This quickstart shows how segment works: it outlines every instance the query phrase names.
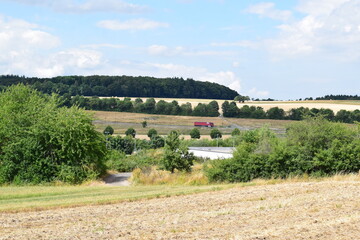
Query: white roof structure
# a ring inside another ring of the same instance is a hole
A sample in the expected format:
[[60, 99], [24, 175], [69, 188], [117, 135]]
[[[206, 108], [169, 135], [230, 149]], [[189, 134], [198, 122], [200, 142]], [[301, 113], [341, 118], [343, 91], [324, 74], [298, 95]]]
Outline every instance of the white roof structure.
[[189, 152], [191, 152], [197, 157], [208, 158], [212, 160], [217, 159], [223, 159], [232, 158], [233, 156], [233, 151], [236, 149], [232, 147], [189, 147]]

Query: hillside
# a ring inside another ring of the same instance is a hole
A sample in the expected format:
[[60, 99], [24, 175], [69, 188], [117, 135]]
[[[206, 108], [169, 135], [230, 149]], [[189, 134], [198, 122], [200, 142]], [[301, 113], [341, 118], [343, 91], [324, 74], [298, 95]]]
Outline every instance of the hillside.
[[225, 86], [215, 83], [196, 81], [192, 79], [174, 78], [160, 78], [137, 76], [139, 77], [125, 76], [62, 76], [51, 78], [38, 78], [36, 77], [30, 78], [11, 75], [4, 75], [0, 77], [0, 89], [15, 84], [22, 83], [27, 85], [31, 85], [36, 89], [45, 93], [58, 93], [61, 95], [67, 94], [71, 96], [79, 95], [84, 96], [110, 96], [133, 97], [153, 97], [176, 98], [218, 99], [228, 99], [232, 100], [238, 93]]
[[350, 179], [337, 181], [333, 179], [322, 182], [289, 182], [281, 184], [260, 186], [240, 187], [227, 190], [203, 193], [199, 194], [120, 203], [111, 205], [94, 206], [21, 213], [1, 213], [0, 218], [0, 239], [132, 239], [245, 239], [249, 240], [296, 239], [353, 239], [360, 235], [360, 231], [358, 227], [360, 223], [360, 181]]

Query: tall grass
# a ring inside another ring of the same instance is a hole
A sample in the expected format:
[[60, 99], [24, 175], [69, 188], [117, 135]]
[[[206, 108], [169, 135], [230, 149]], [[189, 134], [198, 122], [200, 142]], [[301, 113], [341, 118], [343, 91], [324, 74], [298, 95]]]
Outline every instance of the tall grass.
[[205, 185], [209, 184], [209, 181], [202, 170], [202, 165], [199, 164], [192, 167], [192, 172], [185, 172], [175, 171], [175, 174], [168, 171], [163, 170], [159, 170], [155, 165], [150, 168], [141, 169], [139, 168], [135, 169], [130, 180], [133, 184], [138, 185], [165, 185], [163, 184], [172, 185]]

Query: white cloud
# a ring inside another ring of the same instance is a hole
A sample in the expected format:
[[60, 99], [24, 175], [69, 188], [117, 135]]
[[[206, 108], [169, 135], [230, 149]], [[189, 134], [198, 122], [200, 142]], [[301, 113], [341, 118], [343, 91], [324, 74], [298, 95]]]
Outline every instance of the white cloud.
[[[126, 13], [130, 14], [135, 13], [140, 13], [146, 11], [147, 7], [145, 6], [128, 3], [124, 1], [120, 0], [90, 0], [84, 1], [80, 3], [74, 0], [64, 0], [60, 1], [46, 0], [12, 0], [10, 1], [28, 5], [40, 6], [49, 8], [55, 11], [70, 13], [77, 13], [100, 12], [111, 12]], [[9, 1], [11, 0], [0, 0], [1, 1]]]
[[247, 12], [251, 13], [256, 14], [262, 17], [265, 17], [277, 20], [286, 21], [292, 17], [292, 12], [287, 10], [279, 10], [275, 8], [275, 4], [271, 2], [263, 2], [255, 5], [250, 6], [247, 10]]
[[147, 50], [148, 54], [153, 55], [171, 56], [174, 56], [182, 54], [184, 52], [184, 48], [180, 46], [175, 47], [171, 48], [167, 46], [163, 45], [152, 45], [147, 48]]
[[0, 72], [7, 74], [22, 73], [24, 74], [32, 72], [36, 68], [39, 58], [45, 54], [49, 50], [55, 47], [59, 46], [60, 42], [59, 38], [41, 30], [40, 26], [19, 19], [7, 18], [0, 15]]
[[298, 8], [306, 15], [303, 18], [295, 22], [279, 26], [280, 32], [279, 38], [271, 39], [265, 42], [270, 51], [275, 58], [280, 58], [320, 53], [326, 56], [341, 60], [349, 61], [359, 59], [360, 57], [360, 1], [356, 0], [321, 0], [315, 1], [307, 0], [303, 0]]
[[83, 48], [98, 49], [102, 48], [106, 48], [121, 49], [126, 47], [126, 45], [118, 44], [114, 44], [105, 43], [101, 44], [91, 44], [80, 46]]
[[231, 51], [224, 51], [200, 50], [190, 50], [185, 48], [181, 46], [174, 47], [170, 47], [163, 45], [152, 45], [147, 48], [147, 50], [148, 54], [152, 55], [167, 56], [167, 57], [172, 56], [181, 56], [192, 57], [213, 56], [227, 56], [232, 55], [235, 53]]
[[315, 0], [317, 1], [311, 0], [302, 0], [297, 8], [299, 11], [309, 15], [317, 17], [318, 16], [330, 15], [331, 13], [343, 4], [347, 2], [351, 2], [348, 0]]
[[71, 72], [80, 74], [79, 70], [84, 70], [93, 69], [102, 64], [102, 55], [98, 51], [83, 49], [72, 49], [55, 52], [54, 51], [61, 43], [59, 38], [42, 30], [40, 26], [22, 20], [3, 17], [0, 17], [0, 74], [15, 74], [31, 76], [46, 77], [50, 77], [60, 75]]
[[93, 68], [101, 64], [101, 59], [102, 55], [99, 52], [92, 50], [74, 49], [70, 49], [68, 50], [59, 52], [54, 55], [52, 59], [53, 63], [56, 64], [73, 68], [81, 68], [79, 69]]
[[238, 78], [237, 77], [234, 72], [228, 71], [223, 71], [219, 72], [214, 72], [216, 73], [208, 72], [203, 75], [198, 77], [199, 80], [204, 81], [214, 82], [217, 83], [227, 86], [232, 89], [236, 91], [240, 92], [241, 88], [240, 79]]
[[144, 63], [140, 64], [125, 62], [123, 70], [116, 72], [116, 74], [146, 75], [149, 75], [157, 77], [174, 77], [191, 78], [197, 80], [203, 81], [214, 82], [222, 85], [227, 86], [234, 90], [239, 91], [241, 90], [241, 81], [234, 72], [228, 71], [213, 72], [208, 70], [207, 68], [187, 66], [185, 65], [169, 63]]
[[248, 95], [252, 98], [264, 98], [269, 96], [269, 92], [268, 91], [260, 90], [256, 89], [258, 88], [252, 88], [252, 89], [248, 91]]
[[152, 21], [153, 20], [141, 19], [131, 19], [133, 20], [123, 21], [123, 22], [115, 20], [104, 20], [97, 23], [97, 26], [103, 28], [113, 30], [147, 30], [159, 28], [169, 27], [168, 23]]
[[217, 42], [211, 43], [211, 46], [220, 47], [234, 47], [251, 48], [257, 48], [258, 44], [255, 42], [244, 40], [245, 41], [231, 42]]

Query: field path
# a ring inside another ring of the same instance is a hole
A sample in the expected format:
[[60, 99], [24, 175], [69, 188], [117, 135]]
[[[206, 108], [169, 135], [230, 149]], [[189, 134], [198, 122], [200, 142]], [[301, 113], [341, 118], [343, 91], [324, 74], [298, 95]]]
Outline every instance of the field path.
[[0, 213], [0, 239], [245, 239], [249, 240], [296, 239], [357, 239], [360, 235], [360, 182], [352, 181], [325, 181], [327, 182], [289, 183], [273, 185], [246, 187], [240, 187], [227, 190], [190, 195], [122, 203], [110, 205], [83, 207], [23, 213]]

